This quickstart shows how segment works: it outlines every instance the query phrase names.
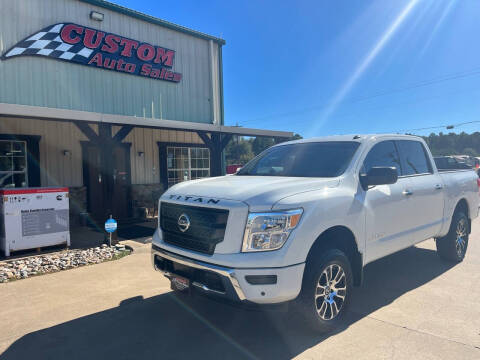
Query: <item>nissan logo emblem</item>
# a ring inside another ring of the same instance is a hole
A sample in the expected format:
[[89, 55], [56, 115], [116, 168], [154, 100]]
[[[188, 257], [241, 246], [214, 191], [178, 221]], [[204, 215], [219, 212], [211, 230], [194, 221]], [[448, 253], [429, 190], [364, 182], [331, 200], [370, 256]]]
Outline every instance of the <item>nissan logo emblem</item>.
[[190, 219], [187, 214], [184, 213], [180, 215], [177, 222], [178, 227], [181, 232], [184, 232], [188, 230], [191, 224]]

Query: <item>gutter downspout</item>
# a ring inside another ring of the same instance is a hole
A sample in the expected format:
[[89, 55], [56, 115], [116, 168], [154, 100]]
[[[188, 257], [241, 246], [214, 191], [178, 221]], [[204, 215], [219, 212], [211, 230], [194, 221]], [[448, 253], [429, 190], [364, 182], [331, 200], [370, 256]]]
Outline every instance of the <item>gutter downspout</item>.
[[[219, 53], [218, 64], [219, 68], [218, 73], [219, 73], [219, 77], [220, 109], [220, 123], [223, 127], [224, 123], [224, 100], [223, 77], [223, 62], [222, 51], [223, 47], [222, 44], [218, 44]], [[226, 160], [225, 151], [222, 151], [222, 175], [226, 175]]]

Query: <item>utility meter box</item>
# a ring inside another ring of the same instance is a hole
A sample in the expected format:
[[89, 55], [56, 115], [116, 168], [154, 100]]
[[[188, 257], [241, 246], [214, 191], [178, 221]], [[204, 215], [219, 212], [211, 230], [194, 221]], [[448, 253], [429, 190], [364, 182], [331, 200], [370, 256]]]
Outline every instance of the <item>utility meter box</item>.
[[21, 250], [63, 244], [70, 246], [69, 215], [69, 197], [68, 188], [5, 188], [0, 190], [0, 249], [4, 251], [5, 256], [9, 256], [11, 251]]

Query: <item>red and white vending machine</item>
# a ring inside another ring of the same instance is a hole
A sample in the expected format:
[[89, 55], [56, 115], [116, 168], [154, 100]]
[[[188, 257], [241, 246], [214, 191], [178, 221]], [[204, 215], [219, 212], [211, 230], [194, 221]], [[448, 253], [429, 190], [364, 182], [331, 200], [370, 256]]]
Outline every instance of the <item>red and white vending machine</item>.
[[63, 244], [70, 246], [69, 217], [69, 195], [68, 188], [5, 188], [0, 190], [0, 249], [4, 251], [5, 256], [9, 256], [11, 251], [21, 250]]

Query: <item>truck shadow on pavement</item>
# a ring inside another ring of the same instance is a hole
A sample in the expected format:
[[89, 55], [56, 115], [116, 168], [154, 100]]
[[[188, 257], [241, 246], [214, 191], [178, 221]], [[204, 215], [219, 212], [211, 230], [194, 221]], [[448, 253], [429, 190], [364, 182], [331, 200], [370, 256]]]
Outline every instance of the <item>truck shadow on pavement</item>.
[[[28, 334], [17, 340], [1, 355], [0, 359], [117, 359], [210, 359], [214, 358], [229, 359], [289, 359], [320, 343], [333, 334], [320, 335], [312, 333], [302, 327], [300, 323], [291, 323], [283, 311], [264, 311], [240, 309], [200, 297], [192, 299], [167, 293], [149, 298], [137, 297], [124, 300], [118, 307], [90, 315]], [[345, 331], [350, 325], [387, 305], [404, 294], [432, 280], [452, 267], [439, 259], [435, 251], [421, 248], [410, 248], [367, 265], [364, 286], [354, 290], [354, 299], [345, 326], [334, 333]]]

